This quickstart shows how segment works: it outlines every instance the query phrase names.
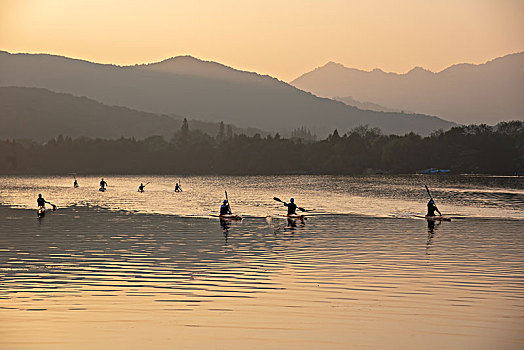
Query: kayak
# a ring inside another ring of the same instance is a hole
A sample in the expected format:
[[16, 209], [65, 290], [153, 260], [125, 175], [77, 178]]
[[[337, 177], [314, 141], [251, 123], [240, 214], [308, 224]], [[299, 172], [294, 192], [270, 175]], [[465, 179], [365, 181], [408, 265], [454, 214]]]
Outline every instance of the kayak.
[[287, 218], [291, 220], [299, 220], [303, 221], [307, 219], [308, 218], [304, 215], [298, 214], [289, 214], [287, 215], [280, 215], [283, 217]]
[[219, 215], [218, 217], [222, 220], [235, 220], [239, 221], [242, 220], [242, 217], [238, 215], [231, 214], [228, 214], [224, 215]]
[[427, 216], [426, 214], [425, 218], [426, 220], [433, 221], [451, 221], [451, 218], [442, 216]]
[[243, 219], [240, 215], [230, 214], [222, 215], [214, 214], [210, 214], [210, 216], [219, 218], [221, 220], [235, 220], [239, 221]]
[[46, 211], [44, 207], [39, 207], [41, 208], [38, 208], [37, 212], [37, 216], [40, 217], [46, 216], [45, 215], [45, 213]]
[[106, 189], [101, 187], [100, 189], [99, 187], [99, 191], [101, 192], [105, 192], [106, 190]]

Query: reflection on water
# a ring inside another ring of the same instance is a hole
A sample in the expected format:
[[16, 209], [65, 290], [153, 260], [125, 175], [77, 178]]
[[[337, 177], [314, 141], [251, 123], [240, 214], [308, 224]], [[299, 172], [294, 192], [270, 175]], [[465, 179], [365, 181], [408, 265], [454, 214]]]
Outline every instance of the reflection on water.
[[429, 255], [429, 251], [434, 238], [436, 229], [442, 224], [442, 221], [439, 221], [427, 220], [428, 232], [428, 239], [426, 245], [426, 254]]
[[524, 345], [523, 327], [524, 297], [524, 241], [522, 220], [464, 219], [427, 226], [425, 220], [339, 215], [312, 216], [306, 223], [289, 224], [286, 218], [252, 218], [238, 222], [223, 222], [219, 220], [158, 215], [138, 215], [75, 207], [50, 213], [39, 223], [33, 211], [0, 208], [0, 348], [120, 348], [189, 349], [193, 348], [262, 349], [272, 348], [301, 349], [393, 348], [430, 349], [444, 348], [519, 349]]
[[[216, 213], [224, 197], [224, 190], [228, 190], [230, 200], [236, 212], [245, 216], [265, 217], [285, 213], [285, 207], [272, 199], [275, 195], [286, 200], [291, 197], [296, 198], [298, 205], [313, 210], [317, 214], [349, 214], [388, 217], [408, 217], [425, 214], [427, 198], [424, 184], [428, 185], [442, 212], [454, 216], [505, 218], [524, 218], [524, 177], [419, 176], [415, 175], [397, 176], [253, 176], [246, 177], [210, 176], [197, 176], [185, 177], [140, 175], [142, 176], [103, 176], [109, 185], [106, 192], [98, 192], [100, 177], [77, 177], [81, 187], [74, 189], [72, 177], [22, 177], [8, 176], [0, 177], [0, 204], [26, 208], [35, 208], [35, 200], [39, 192], [61, 208], [73, 205], [87, 205], [116, 210], [124, 210], [134, 212], [168, 214], [184, 216], [207, 216], [211, 213]], [[174, 193], [174, 183], [181, 181], [185, 192]], [[150, 182], [144, 193], [137, 193], [138, 184]]]

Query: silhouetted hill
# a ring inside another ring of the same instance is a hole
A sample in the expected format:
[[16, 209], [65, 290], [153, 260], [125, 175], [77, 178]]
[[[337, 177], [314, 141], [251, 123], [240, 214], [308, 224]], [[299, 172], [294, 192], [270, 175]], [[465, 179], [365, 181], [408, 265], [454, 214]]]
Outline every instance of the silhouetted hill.
[[201, 77], [233, 82], [246, 82], [262, 84], [274, 83], [274, 79], [270, 77], [248, 72], [237, 70], [219, 63], [210, 61], [206, 61], [190, 56], [179, 56], [167, 59], [159, 62], [134, 66], [134, 67], [151, 71]]
[[370, 102], [362, 102], [355, 99], [351, 96], [340, 97], [338, 96], [334, 96], [333, 98], [334, 100], [342, 102], [350, 106], [353, 106], [362, 109], [377, 111], [390, 112], [407, 112], [398, 109], [394, 109], [383, 106]]
[[178, 57], [152, 64], [121, 67], [112, 65], [106, 65], [51, 55], [15, 54], [0, 51], [0, 86], [15, 86], [43, 87], [51, 90], [85, 96], [110, 105], [118, 105], [159, 114], [175, 113], [193, 119], [228, 122], [243, 127], [255, 127], [274, 131], [291, 130], [305, 125], [321, 137], [336, 128], [342, 131], [364, 124], [380, 128], [387, 133], [405, 133], [411, 131], [426, 134], [438, 128], [448, 129], [454, 124], [433, 116], [375, 112], [357, 109], [336, 101], [317, 97], [271, 77], [237, 70], [217, 63], [201, 61], [189, 56]]
[[[10, 138], [25, 139], [32, 139], [36, 141], [46, 141], [60, 134], [73, 137], [85, 136], [112, 139], [123, 137], [144, 138], [155, 135], [162, 136], [168, 140], [173, 136], [174, 132], [180, 129], [181, 123], [181, 118], [159, 115], [133, 110], [125, 107], [109, 106], [84, 97], [76, 97], [70, 94], [58, 93], [40, 88], [8, 87], [0, 87], [0, 139]], [[190, 128], [200, 130], [212, 136], [217, 134], [219, 127], [218, 123], [213, 123], [190, 120]], [[232, 127], [233, 132], [251, 135], [257, 132], [266, 135], [262, 131], [255, 129], [246, 130]]]
[[435, 115], [460, 123], [475, 123], [482, 122], [493, 124], [503, 120], [524, 120], [524, 51], [492, 60], [484, 64], [456, 64], [436, 74], [417, 66], [405, 74], [387, 73], [377, 69], [369, 72], [345, 67], [340, 64], [332, 62], [303, 75], [290, 83], [297, 87], [323, 97], [348, 96], [360, 101], [367, 101], [398, 110], [406, 110]]

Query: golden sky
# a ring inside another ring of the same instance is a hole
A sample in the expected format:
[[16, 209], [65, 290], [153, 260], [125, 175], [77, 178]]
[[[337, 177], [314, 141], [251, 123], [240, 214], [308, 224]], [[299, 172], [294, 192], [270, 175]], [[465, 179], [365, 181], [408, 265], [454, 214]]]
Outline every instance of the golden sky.
[[182, 0], [0, 0], [0, 50], [14, 52], [49, 53], [84, 59], [97, 62], [123, 65], [152, 62], [173, 56], [189, 54], [202, 59], [217, 61], [236, 68], [267, 74], [289, 81], [303, 73], [331, 61], [339, 62], [346, 66], [369, 70], [378, 67], [387, 71], [404, 72], [417, 65], [436, 71], [455, 63], [466, 62], [481, 63], [493, 58], [524, 49], [524, 0], [261, 0]]

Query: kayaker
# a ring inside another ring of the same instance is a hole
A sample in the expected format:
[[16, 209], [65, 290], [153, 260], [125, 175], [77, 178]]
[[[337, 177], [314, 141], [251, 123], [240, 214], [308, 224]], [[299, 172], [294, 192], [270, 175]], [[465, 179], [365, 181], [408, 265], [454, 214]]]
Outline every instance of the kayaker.
[[39, 194], [37, 199], [37, 203], [39, 208], [45, 208], [45, 203], [47, 203], [51, 205], [52, 205], [51, 203], [45, 200], [42, 196], [42, 194]]
[[79, 187], [77, 179], [75, 177], [74, 184], [74, 188], [75, 188]]
[[105, 182], [103, 178], [102, 178], [100, 182], [100, 188], [105, 189], [106, 185], [107, 187], [107, 182]]
[[145, 186], [142, 182], [138, 188], [138, 192], [144, 192], [144, 190]]
[[427, 205], [427, 210], [428, 208], [427, 215], [428, 216], [436, 216], [435, 211], [438, 212], [439, 215], [442, 216], [441, 212], [438, 209], [433, 199], [430, 199]]
[[227, 200], [224, 200], [223, 203], [220, 208], [220, 215], [231, 215], [232, 213], [230, 207], [230, 206]]
[[290, 203], [285, 203], [284, 201], [284, 206], [287, 206], [288, 210], [287, 216], [288, 215], [296, 215], [296, 212], [297, 206], [294, 202], [294, 198], [290, 198]]
[[174, 191], [176, 192], [180, 192], [182, 191], [181, 187], [177, 182], [175, 185]]

